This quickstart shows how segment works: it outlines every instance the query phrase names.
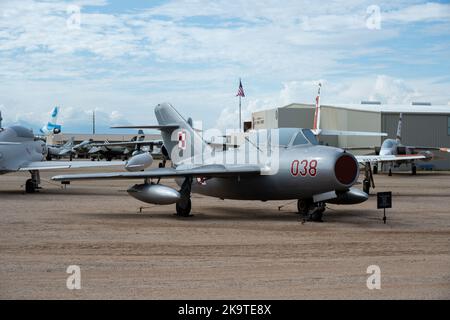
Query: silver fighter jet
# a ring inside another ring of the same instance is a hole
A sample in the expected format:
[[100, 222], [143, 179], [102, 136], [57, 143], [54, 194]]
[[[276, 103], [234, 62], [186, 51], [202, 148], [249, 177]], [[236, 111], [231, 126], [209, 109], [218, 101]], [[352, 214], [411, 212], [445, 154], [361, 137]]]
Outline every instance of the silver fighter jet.
[[[172, 162], [172, 168], [161, 167], [140, 172], [120, 172], [53, 176], [53, 180], [65, 182], [74, 180], [95, 179], [142, 179], [143, 183], [132, 186], [128, 189], [129, 195], [144, 202], [163, 205], [176, 204], [176, 211], [179, 216], [189, 216], [191, 209], [191, 192], [224, 199], [251, 200], [265, 201], [298, 199], [298, 211], [311, 220], [321, 220], [326, 203], [349, 205], [363, 202], [368, 199], [368, 195], [360, 190], [353, 187], [359, 176], [358, 160], [351, 154], [341, 149], [318, 144], [315, 136], [310, 129], [287, 128], [255, 132], [253, 136], [246, 137], [246, 142], [237, 148], [222, 150], [211, 148], [183, 117], [168, 102], [155, 106], [155, 113], [159, 124], [154, 126], [138, 126], [125, 128], [160, 129], [164, 143], [163, 152]], [[160, 184], [160, 179], [175, 178], [180, 187], [179, 191]]]

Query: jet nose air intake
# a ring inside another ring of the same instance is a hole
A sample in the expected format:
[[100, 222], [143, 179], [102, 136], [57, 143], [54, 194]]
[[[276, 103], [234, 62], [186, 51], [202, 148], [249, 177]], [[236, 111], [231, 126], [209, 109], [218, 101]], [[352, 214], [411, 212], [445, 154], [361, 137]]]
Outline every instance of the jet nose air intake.
[[359, 168], [357, 160], [353, 156], [349, 154], [344, 153], [336, 160], [334, 169], [336, 178], [340, 183], [344, 185], [349, 186], [355, 183], [358, 177], [359, 172]]

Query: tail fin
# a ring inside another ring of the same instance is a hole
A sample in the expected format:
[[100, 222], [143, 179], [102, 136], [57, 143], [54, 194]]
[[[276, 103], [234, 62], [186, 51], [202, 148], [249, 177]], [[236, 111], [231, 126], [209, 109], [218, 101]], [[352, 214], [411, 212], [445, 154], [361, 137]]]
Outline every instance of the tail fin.
[[[173, 161], [176, 162], [176, 158], [181, 160], [186, 157], [199, 155], [209, 148], [200, 135], [192, 127], [187, 120], [186, 121], [170, 103], [163, 103], [155, 106], [155, 114], [158, 122], [161, 127], [161, 133], [164, 143], [164, 145]], [[164, 128], [165, 124], [169, 127]], [[175, 125], [174, 128], [169, 125]]]
[[402, 124], [402, 113], [400, 113], [400, 115], [398, 125], [396, 137], [397, 142], [401, 142], [401, 138]]
[[49, 121], [45, 126], [40, 129], [40, 132], [46, 135], [55, 134], [57, 134], [61, 132], [61, 125], [59, 125], [57, 124], [57, 120], [59, 109], [59, 107], [55, 106], [57, 107], [54, 107], [51, 113], [51, 117]]
[[55, 106], [52, 111], [51, 116], [50, 123], [55, 124], [57, 123], [57, 119], [59, 110], [59, 107]]
[[322, 87], [321, 83], [319, 83], [318, 88], [318, 93], [316, 97], [316, 103], [314, 119], [313, 130], [319, 131], [320, 129], [320, 103], [321, 85]]

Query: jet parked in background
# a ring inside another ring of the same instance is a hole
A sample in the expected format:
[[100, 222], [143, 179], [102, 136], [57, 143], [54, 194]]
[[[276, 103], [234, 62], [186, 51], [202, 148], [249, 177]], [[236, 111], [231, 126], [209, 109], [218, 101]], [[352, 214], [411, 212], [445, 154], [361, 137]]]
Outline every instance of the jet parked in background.
[[114, 158], [123, 158], [127, 159], [132, 156], [134, 156], [143, 152], [148, 152], [152, 153], [155, 147], [161, 148], [162, 144], [162, 141], [148, 141], [144, 140], [145, 136], [143, 130], [139, 130], [138, 136], [133, 137], [130, 141], [120, 142], [113, 142], [111, 143], [107, 141], [103, 143], [91, 143], [90, 146], [91, 147], [88, 153], [91, 157], [97, 155], [98, 158], [104, 158], [110, 161]]
[[[402, 112], [400, 116], [397, 129], [396, 139], [387, 139], [382, 143], [381, 147], [371, 147], [368, 149], [375, 149], [376, 155], [369, 155], [357, 156], [361, 163], [365, 165], [365, 178], [363, 182], [363, 190], [368, 194], [371, 186], [375, 187], [371, 169], [371, 165], [374, 164], [373, 169], [373, 174], [377, 174], [380, 163], [383, 170], [385, 165], [389, 165], [389, 176], [392, 176], [392, 169], [395, 167], [399, 167], [403, 164], [407, 165], [411, 165], [411, 169], [412, 175], [416, 175], [417, 172], [416, 161], [431, 161], [436, 155], [431, 151], [450, 152], [450, 148], [415, 146], [406, 146], [401, 143], [402, 121]], [[365, 149], [362, 147], [357, 147], [353, 149]]]
[[46, 160], [51, 161], [53, 158], [70, 157], [71, 161], [74, 153], [74, 137], [71, 137], [65, 144], [61, 145], [47, 145], [47, 153]]
[[3, 174], [20, 171], [29, 171], [32, 177], [26, 181], [25, 189], [27, 193], [33, 193], [39, 188], [40, 180], [40, 176], [39, 171], [44, 170], [79, 168], [85, 168], [124, 165], [124, 162], [102, 162], [80, 161], [73, 162], [65, 161], [54, 161], [50, 162], [44, 161], [48, 151], [45, 141], [35, 137], [32, 130], [21, 126], [10, 126], [12, 127], [0, 128], [0, 174]]
[[57, 120], [59, 111], [59, 107], [55, 106], [52, 111], [50, 119], [48, 123], [40, 129], [40, 133], [41, 133], [46, 136], [52, 135], [53, 134], [57, 134], [61, 133], [62, 128], [61, 125], [57, 124]]

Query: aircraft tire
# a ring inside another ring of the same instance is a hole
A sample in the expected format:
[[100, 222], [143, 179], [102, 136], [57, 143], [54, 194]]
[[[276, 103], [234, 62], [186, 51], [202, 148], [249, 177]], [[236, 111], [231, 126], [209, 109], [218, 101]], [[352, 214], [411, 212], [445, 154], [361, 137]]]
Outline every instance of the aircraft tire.
[[378, 174], [378, 165], [375, 165], [373, 168], [373, 174]]
[[369, 194], [370, 190], [370, 181], [366, 179], [363, 182], [363, 191], [367, 194]]
[[417, 175], [417, 167], [416, 166], [412, 166], [412, 175]]
[[314, 209], [308, 215], [308, 221], [317, 222], [323, 222], [322, 218], [323, 216], [324, 210], [325, 212], [325, 207], [318, 207]]
[[388, 176], [392, 176], [392, 169], [389, 169], [389, 173]]
[[36, 186], [33, 180], [31, 179], [29, 179], [26, 181], [25, 188], [26, 193], [35, 193], [36, 191]]
[[298, 214], [307, 215], [311, 208], [311, 201], [310, 201], [303, 199], [299, 199], [297, 203]]
[[176, 211], [178, 216], [185, 217], [189, 217], [190, 215], [192, 203], [191, 204], [191, 199], [186, 200], [188, 201], [183, 201], [176, 203]]

